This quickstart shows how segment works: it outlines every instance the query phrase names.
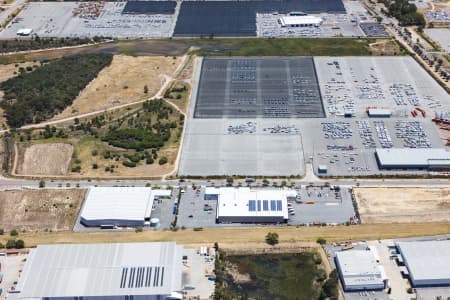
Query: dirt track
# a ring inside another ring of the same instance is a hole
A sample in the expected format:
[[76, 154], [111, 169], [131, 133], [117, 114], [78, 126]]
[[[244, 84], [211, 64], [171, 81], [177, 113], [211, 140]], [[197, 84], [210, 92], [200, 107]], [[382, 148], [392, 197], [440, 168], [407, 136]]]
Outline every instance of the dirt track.
[[450, 222], [450, 188], [410, 188], [355, 188], [354, 191], [358, 205], [359, 212], [363, 223], [403, 223], [434, 222]]
[[[172, 76], [174, 72], [182, 60], [178, 57], [148, 56], [143, 56], [137, 57], [121, 55], [115, 55], [111, 65], [102, 70], [98, 75], [80, 94], [74, 101], [72, 105], [68, 107], [61, 113], [52, 118], [51, 120], [59, 120], [91, 112], [131, 103], [154, 96], [162, 86], [166, 76]], [[144, 85], [148, 88], [147, 93], [144, 93]]]
[[[83, 189], [40, 189], [38, 190], [9, 190], [0, 192], [0, 227], [7, 231], [13, 229], [31, 231], [45, 231], [72, 230], [73, 226], [78, 214], [85, 192]], [[7, 234], [5, 238], [10, 238]]]

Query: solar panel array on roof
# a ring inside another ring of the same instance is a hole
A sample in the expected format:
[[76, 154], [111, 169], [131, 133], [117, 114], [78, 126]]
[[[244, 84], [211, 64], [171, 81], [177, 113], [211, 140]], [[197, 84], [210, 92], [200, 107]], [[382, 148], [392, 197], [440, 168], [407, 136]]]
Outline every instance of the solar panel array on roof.
[[345, 9], [341, 0], [309, 0], [297, 1], [289, 0], [273, 1], [184, 1], [182, 2], [174, 34], [174, 36], [212, 35], [221, 36], [256, 36], [256, 13], [282, 12], [286, 13], [300, 10], [307, 13], [336, 12], [345, 13]]
[[[248, 209], [250, 212], [261, 211], [269, 211], [269, 200], [248, 200]], [[282, 211], [282, 200], [270, 200], [270, 211]]]
[[174, 14], [176, 5], [176, 1], [128, 1], [123, 9], [122, 14]]

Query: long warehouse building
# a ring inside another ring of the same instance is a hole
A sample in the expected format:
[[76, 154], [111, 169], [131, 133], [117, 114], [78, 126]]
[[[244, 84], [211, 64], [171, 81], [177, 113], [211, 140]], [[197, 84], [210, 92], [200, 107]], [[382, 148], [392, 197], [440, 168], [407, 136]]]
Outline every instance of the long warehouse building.
[[146, 222], [150, 220], [152, 210], [155, 199], [167, 198], [171, 196], [171, 190], [153, 190], [147, 187], [93, 187], [88, 190], [80, 215], [80, 223], [88, 227], [114, 226], [121, 227], [131, 227], [144, 226]]
[[375, 154], [376, 158], [380, 169], [417, 169], [428, 170], [443, 171], [450, 170], [450, 152], [449, 152], [442, 148], [389, 148], [391, 149], [377, 148]]
[[205, 199], [217, 200], [216, 223], [286, 223], [288, 220], [288, 205], [287, 200], [291, 197], [295, 199], [296, 192], [292, 190], [255, 190], [244, 187], [242, 188], [211, 188], [206, 191]]
[[9, 294], [7, 298], [16, 299], [112, 299], [116, 300], [135, 299], [157, 300], [170, 299], [182, 299], [182, 295], [178, 292], [182, 289], [182, 269], [183, 247], [172, 242], [162, 243], [133, 243], [99, 244], [41, 245], [34, 249], [31, 249], [24, 267], [14, 292]]
[[396, 246], [403, 259], [403, 261], [408, 270], [411, 283], [414, 287], [441, 286], [450, 286], [450, 240], [444, 240], [442, 241], [428, 241], [406, 242], [397, 242]]

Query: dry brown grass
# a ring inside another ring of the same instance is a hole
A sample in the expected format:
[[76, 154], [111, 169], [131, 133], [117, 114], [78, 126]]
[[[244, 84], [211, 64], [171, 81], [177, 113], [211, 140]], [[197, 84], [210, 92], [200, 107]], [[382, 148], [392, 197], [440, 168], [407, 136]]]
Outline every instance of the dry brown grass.
[[401, 50], [399, 46], [394, 40], [390, 39], [377, 39], [374, 43], [370, 44], [370, 48], [371, 52], [375, 55], [397, 55], [401, 53]]
[[[406, 224], [369, 224], [349, 226], [323, 227], [263, 227], [251, 228], [247, 227], [241, 228], [213, 228], [200, 231], [187, 230], [169, 231], [145, 231], [137, 234], [133, 231], [117, 232], [85, 232], [81, 233], [67, 232], [55, 232], [51, 233], [41, 232], [34, 233], [28, 232], [20, 235], [27, 245], [31, 247], [40, 244], [71, 243], [97, 243], [130, 242], [173, 241], [183, 244], [195, 245], [200, 244], [210, 244], [217, 242], [231, 246], [250, 243], [264, 243], [265, 235], [269, 232], [277, 232], [280, 237], [280, 244], [296, 242], [315, 242], [318, 237], [323, 237], [329, 241], [352, 241], [433, 235], [450, 233], [450, 223], [408, 223]], [[9, 236], [0, 236], [0, 242], [5, 243]]]
[[441, 187], [437, 188], [397, 188], [355, 188], [354, 191], [358, 205], [358, 209], [363, 223], [392, 223], [425, 222], [450, 222], [450, 188]]
[[[180, 58], [165, 57], [159, 56], [141, 56], [137, 57], [121, 55], [115, 55], [110, 66], [103, 69], [98, 75], [80, 94], [74, 101], [72, 105], [68, 107], [61, 113], [51, 119], [58, 120], [94, 111], [98, 111], [117, 106], [131, 103], [154, 96], [164, 83], [164, 75], [172, 76], [181, 60]], [[143, 93], [145, 84], [148, 88], [147, 94]]]
[[[1, 191], [0, 196], [0, 227], [7, 231], [13, 229], [31, 231], [39, 231], [50, 230], [54, 231], [63, 230], [72, 230], [73, 226], [78, 214], [82, 200], [86, 191], [82, 189], [40, 189], [38, 190], [11, 190]], [[1, 238], [9, 239], [10, 237], [6, 235]]]
[[67, 175], [68, 169], [73, 151], [73, 147], [71, 144], [63, 143], [43, 143], [41, 144], [35, 144], [26, 148], [23, 155], [19, 155], [18, 165], [16, 170], [17, 174], [36, 175]]

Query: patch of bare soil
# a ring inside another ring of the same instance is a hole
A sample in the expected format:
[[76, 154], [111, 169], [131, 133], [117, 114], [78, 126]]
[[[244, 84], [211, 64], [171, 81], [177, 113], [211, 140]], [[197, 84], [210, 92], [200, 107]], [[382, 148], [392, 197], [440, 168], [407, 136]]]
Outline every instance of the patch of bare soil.
[[363, 223], [408, 223], [431, 222], [450, 222], [450, 188], [446, 187], [438, 188], [397, 188], [355, 188], [354, 192], [358, 205], [358, 209]]
[[84, 189], [36, 189], [32, 190], [11, 190], [1, 191], [0, 196], [0, 227], [7, 231], [14, 229], [21, 231], [61, 231], [72, 230], [73, 226], [78, 214], [85, 193]]
[[61, 143], [44, 143], [40, 144], [35, 144], [26, 148], [22, 159], [20, 154], [19, 156], [18, 165], [16, 172], [19, 174], [32, 175], [67, 175], [68, 169], [73, 151], [73, 147], [71, 144]]

